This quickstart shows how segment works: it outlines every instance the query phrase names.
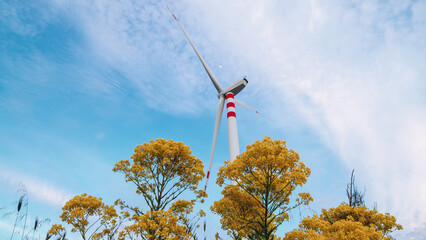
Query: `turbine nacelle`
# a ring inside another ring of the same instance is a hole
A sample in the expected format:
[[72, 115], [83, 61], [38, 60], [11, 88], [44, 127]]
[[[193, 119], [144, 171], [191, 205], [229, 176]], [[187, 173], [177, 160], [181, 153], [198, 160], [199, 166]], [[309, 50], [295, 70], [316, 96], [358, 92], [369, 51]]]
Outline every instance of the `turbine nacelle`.
[[247, 79], [244, 77], [243, 79], [239, 80], [238, 80], [234, 82], [229, 86], [223, 90], [218, 93], [218, 97], [219, 99], [221, 95], [225, 95], [230, 92], [231, 92], [235, 95], [234, 96], [238, 94], [239, 92], [243, 90], [248, 83]]

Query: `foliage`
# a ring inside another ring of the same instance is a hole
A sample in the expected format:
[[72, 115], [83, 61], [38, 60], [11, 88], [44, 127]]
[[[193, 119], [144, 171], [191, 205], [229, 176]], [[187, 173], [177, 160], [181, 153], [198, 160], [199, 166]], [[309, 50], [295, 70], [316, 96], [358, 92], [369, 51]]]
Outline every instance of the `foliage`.
[[[137, 186], [136, 193], [141, 194], [149, 208], [146, 212], [135, 206], [130, 206], [120, 199], [116, 200], [114, 205], [120, 207], [121, 212], [117, 213], [114, 207], [104, 204], [100, 198], [84, 194], [75, 197], [68, 201], [62, 209], [61, 220], [69, 224], [73, 227], [71, 231], [80, 233], [82, 239], [151, 239], [197, 239], [193, 231], [198, 227], [197, 222], [205, 213], [201, 211], [191, 218], [189, 216], [192, 212], [195, 201], [202, 201], [207, 196], [205, 191], [195, 189], [198, 183], [204, 176], [203, 166], [202, 162], [191, 154], [191, 150], [181, 142], [175, 142], [171, 140], [158, 139], [136, 146], [131, 158], [133, 161], [132, 165], [128, 160], [121, 160], [115, 164], [113, 171], [123, 173], [127, 182], [132, 182]], [[53, 225], [46, 238], [53, 236], [64, 237], [65, 229], [60, 225]], [[180, 200], [176, 198], [188, 189], [195, 194], [194, 198], [189, 200]], [[132, 222], [126, 226], [121, 227], [122, 223], [128, 219]]]
[[377, 210], [369, 210], [364, 206], [352, 207], [346, 203], [342, 203], [337, 208], [322, 209], [322, 213], [319, 216], [315, 214], [311, 217], [304, 218], [299, 226], [301, 228], [287, 233], [284, 239], [289, 240], [313, 239], [324, 240], [338, 239], [345, 240], [367, 240], [390, 239], [389, 234], [396, 230], [401, 230], [402, 226], [396, 223], [396, 218], [388, 213], [383, 214], [378, 212]]
[[221, 186], [228, 180], [235, 183], [235, 186], [226, 186], [222, 192], [224, 197], [220, 200], [215, 202], [212, 210], [221, 216], [222, 228], [236, 239], [246, 238], [248, 237], [256, 239], [275, 239], [273, 234], [280, 225], [289, 218], [288, 211], [303, 204], [307, 205], [311, 201], [313, 200], [309, 193], [299, 193], [297, 198], [291, 202], [290, 201], [296, 188], [305, 184], [310, 173], [310, 169], [300, 160], [299, 155], [294, 150], [286, 148], [286, 142], [279, 140], [273, 140], [268, 136], [261, 141], [257, 141], [247, 147], [246, 151], [238, 156], [233, 162], [225, 161], [225, 165], [219, 168], [217, 183]]
[[[108, 239], [112, 239], [117, 232], [120, 225], [128, 215], [124, 213], [119, 216], [114, 207], [103, 203], [101, 198], [100, 198], [85, 194], [75, 196], [67, 202], [62, 209], [63, 211], [60, 217], [62, 221], [68, 223], [73, 227], [71, 231], [80, 233], [82, 239], [100, 239], [105, 237]], [[59, 225], [53, 226], [57, 227], [51, 229], [52, 233], [58, 229], [62, 231], [63, 227]], [[89, 218], [93, 221], [89, 224]]]
[[[192, 155], [189, 147], [180, 142], [175, 142], [172, 140], [158, 139], [136, 146], [134, 153], [131, 158], [133, 161], [132, 165], [128, 160], [122, 160], [115, 164], [113, 171], [123, 173], [127, 182], [133, 182], [137, 187], [136, 193], [141, 194], [144, 198], [150, 210], [155, 211], [164, 210], [168, 204], [172, 203], [181, 194], [186, 190], [194, 191], [198, 198], [202, 198], [206, 196], [205, 192], [201, 190], [196, 190], [198, 183], [204, 176], [203, 166], [202, 161]], [[136, 210], [137, 215], [142, 213]]]
[[192, 216], [189, 215], [193, 212], [193, 207], [195, 204], [195, 200], [188, 201], [186, 200], [176, 200], [178, 201], [174, 202], [170, 208], [170, 211], [172, 211], [172, 214], [178, 217], [179, 221], [179, 223], [186, 227], [186, 232], [191, 234], [193, 240], [199, 239], [198, 238], [196, 234], [195, 231], [199, 226], [198, 222], [201, 218], [206, 216], [206, 213], [202, 210], [200, 209], [198, 213]]
[[171, 205], [171, 206], [168, 210], [148, 211], [141, 215], [134, 214], [132, 217], [133, 224], [125, 227], [124, 231], [120, 232], [119, 239], [124, 239], [127, 237], [131, 239], [138, 238], [154, 240], [169, 239], [197, 239], [193, 231], [196, 228], [193, 224], [197, 222], [192, 220], [197, 220], [205, 215], [204, 211], [200, 210], [199, 213], [191, 218], [189, 218], [189, 214], [193, 211], [193, 207], [195, 203], [195, 200], [190, 201], [184, 200], [178, 200]]
[[186, 232], [185, 226], [179, 225], [178, 222], [179, 219], [178, 216], [174, 215], [172, 211], [158, 210], [160, 211], [148, 211], [142, 215], [134, 215], [132, 218], [134, 223], [124, 228], [124, 231], [120, 232], [119, 239], [125, 239], [125, 237], [134, 238], [148, 239], [152, 240], [171, 239], [190, 239], [191, 233]]
[[[115, 202], [114, 206], [103, 203], [101, 198], [84, 194], [76, 196], [67, 202], [62, 209], [61, 220], [73, 226], [71, 232], [78, 232], [83, 239], [135, 239], [158, 240], [172, 239], [197, 240], [195, 229], [199, 227], [198, 222], [206, 214], [201, 209], [197, 214], [193, 213], [195, 203], [207, 197], [205, 191], [197, 190], [197, 185], [204, 175], [202, 162], [191, 154], [190, 148], [181, 143], [170, 140], [158, 139], [137, 146], [132, 156], [133, 164], [126, 160], [121, 160], [115, 164], [113, 171], [123, 173], [127, 182], [132, 182], [137, 186], [136, 193], [142, 195], [149, 209], [145, 211], [136, 206], [130, 206], [120, 199]], [[233, 162], [227, 161], [219, 170], [217, 182], [222, 187], [227, 180], [233, 184], [225, 186], [222, 192], [223, 198], [215, 202], [211, 210], [220, 215], [222, 228], [234, 239], [281, 239], [274, 235], [277, 228], [285, 221], [289, 219], [289, 211], [313, 200], [309, 193], [299, 193], [296, 198], [295, 190], [305, 184], [310, 174], [310, 170], [300, 159], [298, 154], [292, 149], [287, 149], [285, 141], [273, 140], [268, 136], [261, 140], [247, 146], [247, 150], [236, 158]], [[321, 214], [303, 219], [299, 228], [287, 233], [283, 239], [288, 240], [304, 239], [323, 240], [337, 239], [342, 240], [392, 239], [389, 234], [396, 230], [401, 230], [402, 226], [396, 223], [396, 218], [388, 213], [382, 214], [375, 209], [371, 210], [364, 206], [364, 193], [359, 192], [355, 185], [354, 171], [346, 190], [349, 204], [343, 203], [335, 208], [323, 209]], [[32, 232], [32, 239], [42, 223], [49, 220], [40, 220], [36, 218], [32, 228], [26, 231], [27, 225], [28, 198], [25, 193], [18, 201], [14, 227], [11, 238], [16, 237], [15, 228], [24, 219], [21, 239], [29, 239]], [[61, 224], [53, 224], [46, 236], [46, 240], [53, 238], [67, 240], [67, 233]], [[189, 200], [177, 199], [187, 189], [195, 195]], [[121, 226], [127, 219], [131, 223], [126, 226]], [[120, 206], [121, 212], [117, 212], [115, 206]], [[215, 239], [221, 239], [217, 233]]]
[[58, 240], [61, 239], [65, 240], [66, 238], [66, 231], [64, 227], [60, 224], [53, 224], [47, 234], [46, 239], [50, 239], [52, 236], [56, 236]]
[[[128, 160], [122, 160], [115, 164], [113, 171], [123, 173], [127, 182], [133, 182], [137, 187], [136, 193], [142, 195], [150, 211], [144, 212], [137, 207], [128, 206], [123, 200], [118, 200], [119, 204], [124, 208], [132, 210], [134, 214], [131, 219], [133, 220], [133, 224], [125, 228], [125, 231], [119, 236], [137, 236], [148, 239], [159, 239], [190, 236], [195, 237], [194, 231], [196, 227], [197, 216], [202, 216], [203, 212], [189, 219], [189, 214], [193, 211], [193, 206], [197, 200], [203, 202], [207, 194], [202, 190], [197, 190], [197, 186], [199, 182], [204, 176], [203, 166], [202, 161], [192, 155], [189, 147], [180, 142], [175, 142], [172, 140], [158, 139], [136, 146], [134, 153], [131, 158], [133, 161], [132, 165]], [[195, 197], [189, 201], [177, 199], [181, 194], [188, 190], [194, 193]], [[168, 210], [165, 209], [170, 206]]]
[[222, 193], [224, 197], [218, 201], [215, 202], [211, 209], [214, 212], [218, 213], [221, 217], [220, 221], [223, 229], [227, 230], [227, 234], [231, 236], [234, 239], [242, 239], [245, 237], [250, 237], [253, 233], [252, 229], [256, 227], [255, 222], [258, 218], [257, 212], [262, 212], [262, 207], [260, 203], [247, 193], [239, 188], [240, 187], [233, 185], [225, 186], [225, 187]]

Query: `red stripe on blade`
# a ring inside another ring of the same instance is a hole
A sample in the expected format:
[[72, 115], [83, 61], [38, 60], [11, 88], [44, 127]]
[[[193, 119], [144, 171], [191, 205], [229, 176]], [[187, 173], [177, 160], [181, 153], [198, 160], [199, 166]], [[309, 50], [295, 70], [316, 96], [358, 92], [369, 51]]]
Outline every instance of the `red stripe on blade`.
[[227, 108], [232, 107], [236, 108], [235, 107], [235, 104], [232, 102], [228, 102], [227, 104]]
[[208, 171], [207, 174], [207, 178], [209, 178], [210, 171]]
[[235, 117], [236, 119], [236, 113], [234, 112], [228, 112], [227, 114], [227, 118], [231, 117]]

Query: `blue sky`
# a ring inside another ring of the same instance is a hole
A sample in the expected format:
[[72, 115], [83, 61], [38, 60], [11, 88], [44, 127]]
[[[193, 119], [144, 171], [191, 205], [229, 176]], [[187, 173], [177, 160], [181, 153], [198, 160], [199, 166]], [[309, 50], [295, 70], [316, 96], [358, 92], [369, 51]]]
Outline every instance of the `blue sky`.
[[[357, 182], [361, 188], [365, 186], [368, 206], [377, 201], [379, 210], [396, 215], [405, 230], [394, 235], [402, 239], [418, 239], [426, 234], [425, 206], [426, 196], [426, 153], [426, 80], [426, 3], [422, 1], [336, 1], [216, 1], [71, 1], [51, 0], [26, 2], [0, 1], [0, 190], [0, 206], [9, 206], [18, 199], [17, 190], [20, 183], [26, 186], [30, 200], [30, 216], [50, 218], [57, 223], [61, 205], [73, 195], [84, 193], [100, 196], [110, 203], [119, 197], [140, 204], [132, 185], [124, 183], [122, 176], [111, 172], [114, 162], [129, 158], [136, 145], [157, 138], [173, 139], [189, 145], [196, 156], [208, 164], [217, 103], [216, 93], [196, 56], [163, 4], [169, 4], [222, 85], [226, 86], [245, 75], [250, 82], [238, 98], [261, 112], [261, 116], [237, 107], [240, 149], [266, 135], [287, 141], [288, 146], [300, 153], [302, 159], [313, 172], [303, 191], [310, 191], [315, 199], [310, 209], [295, 212], [292, 221], [282, 227], [281, 233], [298, 225], [299, 215], [308, 215], [345, 201], [345, 187], [352, 169], [356, 168]], [[213, 177], [227, 156], [226, 122], [223, 118], [212, 171]], [[11, 220], [3, 217], [0, 221], [0, 238], [9, 236]], [[220, 197], [218, 187], [210, 183], [207, 206]], [[210, 214], [209, 233], [212, 237], [219, 227], [217, 217]]]

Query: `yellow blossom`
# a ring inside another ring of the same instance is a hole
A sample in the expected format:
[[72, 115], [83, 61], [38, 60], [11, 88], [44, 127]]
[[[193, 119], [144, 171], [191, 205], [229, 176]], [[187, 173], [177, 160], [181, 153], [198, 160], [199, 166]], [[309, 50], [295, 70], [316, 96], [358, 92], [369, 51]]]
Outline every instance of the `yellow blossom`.
[[222, 192], [223, 198], [215, 202], [211, 210], [222, 216], [221, 223], [223, 228], [236, 239], [251, 237], [255, 236], [264, 239], [275, 239], [273, 234], [277, 228], [281, 223], [289, 218], [288, 212], [292, 209], [301, 205], [306, 205], [313, 200], [309, 193], [300, 193], [296, 199], [291, 204], [292, 196], [296, 188], [305, 184], [310, 174], [310, 170], [300, 159], [298, 153], [293, 150], [286, 147], [286, 142], [279, 140], [273, 140], [268, 136], [261, 141], [257, 141], [252, 144], [247, 146], [246, 151], [236, 157], [233, 162], [225, 161], [224, 166], [220, 167], [217, 180], [217, 184], [221, 186], [225, 183], [225, 180], [235, 182], [235, 186], [226, 186]]
[[323, 240], [331, 240], [335, 239], [344, 240], [389, 240], [389, 234], [395, 230], [401, 230], [402, 226], [396, 223], [396, 218], [387, 213], [384, 214], [380, 213], [376, 210], [369, 210], [364, 206], [352, 207], [345, 203], [341, 203], [337, 208], [322, 209], [322, 213], [319, 216], [315, 214], [311, 217], [304, 218], [300, 225], [300, 229], [296, 229], [290, 232], [286, 233], [284, 239], [289, 240], [314, 239]]

